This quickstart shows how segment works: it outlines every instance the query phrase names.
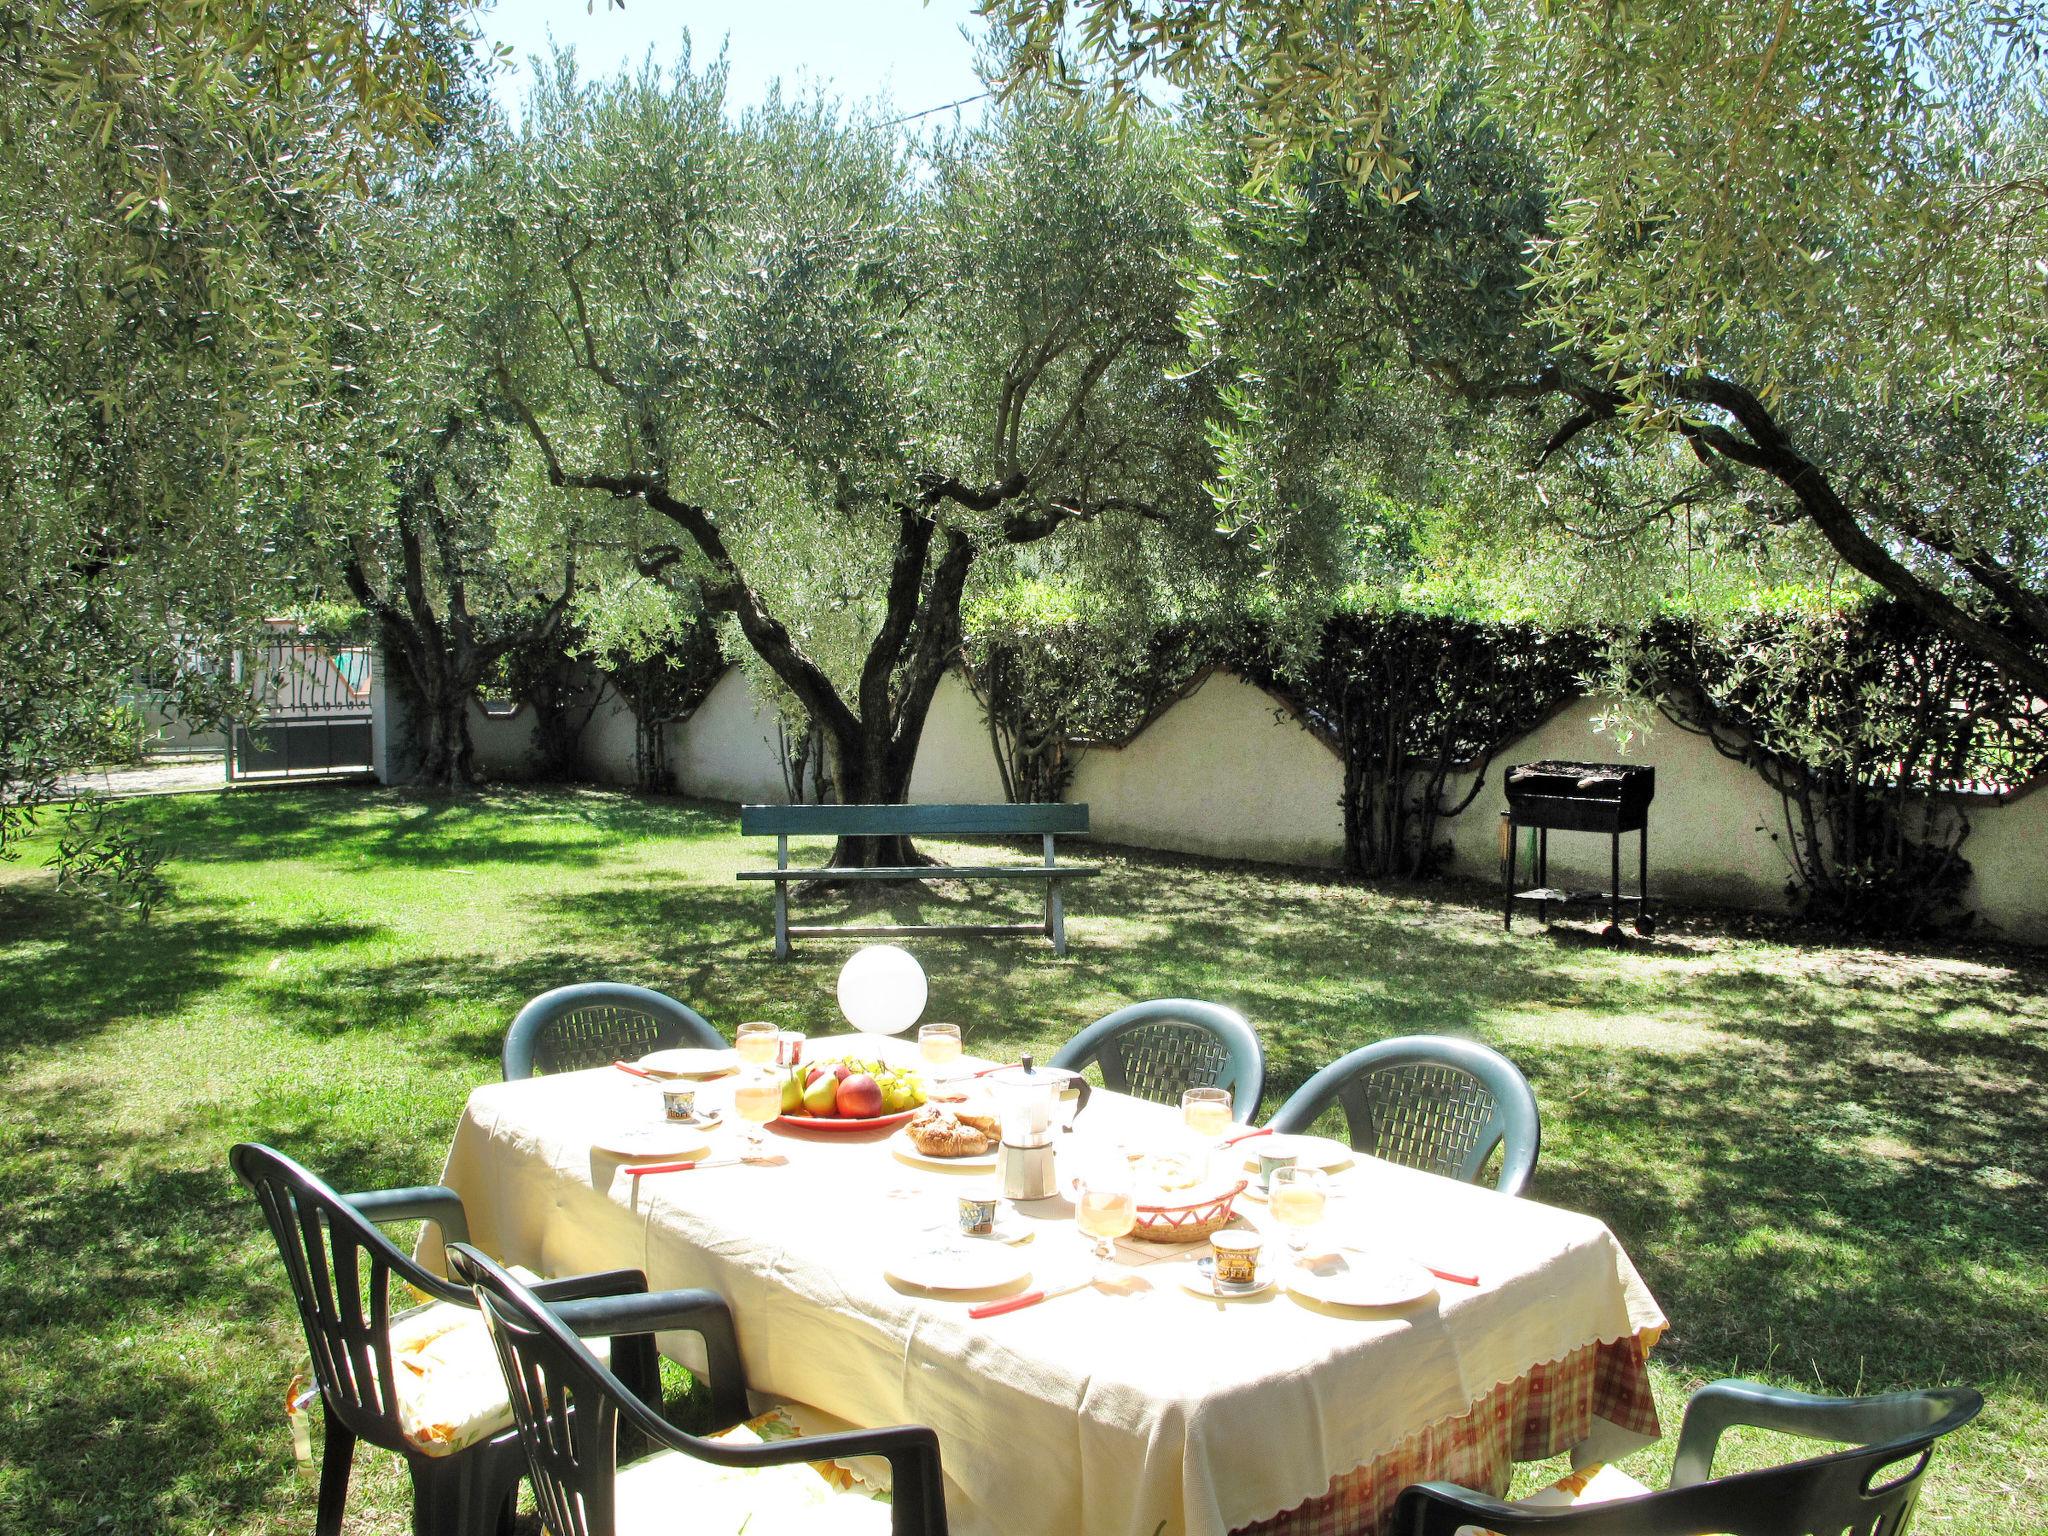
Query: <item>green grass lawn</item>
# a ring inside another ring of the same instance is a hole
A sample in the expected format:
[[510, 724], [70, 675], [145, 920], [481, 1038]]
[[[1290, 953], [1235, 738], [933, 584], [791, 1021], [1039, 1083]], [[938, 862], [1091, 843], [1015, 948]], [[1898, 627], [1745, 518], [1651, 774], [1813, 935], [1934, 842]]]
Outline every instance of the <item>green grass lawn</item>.
[[[465, 1092], [495, 1076], [502, 1030], [524, 998], [570, 979], [623, 978], [670, 991], [725, 1027], [746, 1016], [824, 1032], [843, 945], [815, 944], [786, 966], [769, 959], [767, 891], [730, 878], [763, 854], [739, 841], [730, 809], [601, 792], [491, 793], [455, 802], [340, 789], [182, 797], [136, 806], [171, 845], [174, 900], [146, 927], [57, 901], [35, 850], [0, 876], [0, 1526], [23, 1532], [298, 1532], [311, 1528], [312, 1484], [294, 1472], [280, 1398], [304, 1354], [267, 1235], [224, 1161], [233, 1140], [258, 1138], [292, 1151], [345, 1187], [434, 1181]], [[1236, 1005], [1259, 1027], [1270, 1058], [1268, 1109], [1327, 1059], [1374, 1038], [1419, 1031], [1470, 1032], [1508, 1052], [1532, 1077], [1545, 1120], [1535, 1198], [1597, 1214], [1617, 1232], [1673, 1321], [1654, 1366], [1668, 1427], [1691, 1385], [1732, 1372], [1843, 1394], [1949, 1381], [1980, 1385], [1988, 1410], [1937, 1459], [1923, 1506], [1923, 1530], [2038, 1532], [2048, 1505], [2048, 964], [2003, 952], [1809, 947], [1688, 924], [1624, 953], [1528, 923], [1508, 938], [1483, 898], [1377, 889], [1143, 856], [1109, 856], [1105, 875], [1075, 890], [1067, 960], [1028, 940], [921, 942], [935, 1016], [960, 1019], [973, 1052], [1049, 1047], [1113, 1006], [1153, 995], [1196, 995]], [[404, 1530], [404, 1489], [385, 1456], [361, 1454], [353, 1530]], [[1661, 1483], [1670, 1442], [1627, 1463]]]

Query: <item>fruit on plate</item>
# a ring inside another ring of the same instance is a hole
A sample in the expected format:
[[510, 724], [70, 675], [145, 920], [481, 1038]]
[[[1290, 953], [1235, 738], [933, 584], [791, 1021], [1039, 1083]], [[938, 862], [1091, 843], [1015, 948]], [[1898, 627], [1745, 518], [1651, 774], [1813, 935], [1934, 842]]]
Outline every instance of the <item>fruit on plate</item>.
[[856, 1119], [874, 1118], [884, 1113], [885, 1101], [884, 1093], [875, 1076], [867, 1072], [851, 1073], [839, 1082], [836, 1097], [836, 1111], [842, 1117]]
[[917, 1072], [908, 1068], [898, 1069], [872, 1059], [845, 1058], [812, 1062], [794, 1069], [783, 1081], [781, 1113], [787, 1115], [858, 1120], [908, 1112], [925, 1104], [925, 1090]]
[[814, 1074], [804, 1089], [801, 1098], [804, 1113], [814, 1117], [834, 1117], [837, 1113], [838, 1079], [828, 1072]]

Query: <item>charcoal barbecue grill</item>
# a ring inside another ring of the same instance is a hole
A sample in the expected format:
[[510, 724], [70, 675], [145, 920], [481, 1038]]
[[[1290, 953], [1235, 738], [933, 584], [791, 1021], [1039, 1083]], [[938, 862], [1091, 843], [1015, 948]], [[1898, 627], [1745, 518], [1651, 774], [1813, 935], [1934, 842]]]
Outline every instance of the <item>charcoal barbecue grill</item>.
[[[1635, 932], [1646, 936], [1654, 930], [1647, 906], [1647, 813], [1655, 788], [1654, 767], [1550, 760], [1509, 767], [1505, 782], [1503, 886], [1504, 929], [1511, 929], [1516, 902], [1535, 903], [1540, 921], [1548, 922], [1550, 905], [1586, 901], [1608, 905], [1610, 921], [1603, 934], [1611, 943], [1620, 941], [1623, 907], [1633, 907]], [[1605, 892], [1574, 892], [1550, 888], [1548, 877], [1548, 837], [1554, 831], [1608, 834], [1610, 841], [1610, 888]], [[1629, 897], [1621, 889], [1621, 836], [1630, 830], [1638, 833], [1638, 878], [1636, 895]], [[1516, 890], [1518, 833], [1523, 827], [1535, 830], [1534, 887]]]

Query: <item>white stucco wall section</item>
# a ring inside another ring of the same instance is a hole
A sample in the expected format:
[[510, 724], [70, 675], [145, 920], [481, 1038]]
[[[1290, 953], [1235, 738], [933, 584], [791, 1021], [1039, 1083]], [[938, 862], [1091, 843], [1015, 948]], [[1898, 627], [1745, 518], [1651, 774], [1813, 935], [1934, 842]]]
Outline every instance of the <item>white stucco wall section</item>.
[[[782, 803], [788, 799], [779, 752], [775, 711], [755, 698], [742, 668], [730, 667], [687, 721], [676, 727], [670, 742], [670, 757], [679, 790], [685, 794], [742, 803]], [[625, 758], [629, 776], [632, 750], [631, 722], [628, 717]]]
[[1277, 698], [1229, 673], [1217, 669], [1122, 747], [1090, 747], [1082, 753], [1068, 800], [1089, 803], [1092, 833], [1103, 840], [1174, 851], [1329, 867], [1342, 865], [1341, 765], [1334, 754], [1294, 718]]
[[1969, 897], [1983, 924], [1997, 936], [2037, 944], [2048, 944], [2048, 785], [2036, 784], [2027, 792], [1999, 805], [1971, 805], [1968, 810], [1973, 831], [1960, 850], [1973, 866], [1973, 887]]
[[971, 804], [1001, 803], [1005, 798], [1001, 775], [980, 704], [959, 672], [948, 672], [935, 693], [912, 776], [908, 799], [914, 803]]
[[[1485, 785], [1466, 812], [1441, 824], [1455, 851], [1454, 870], [1473, 878], [1498, 879], [1500, 817], [1506, 806], [1503, 784], [1507, 766], [1548, 758], [1649, 764], [1656, 769], [1656, 789], [1649, 816], [1649, 891], [1705, 901], [1769, 909], [1784, 908], [1788, 862], [1770, 835], [1784, 826], [1781, 800], [1756, 773], [1720, 755], [1708, 741], [1657, 717], [1650, 732], [1637, 735], [1623, 754], [1612, 736], [1596, 731], [1593, 721], [1616, 701], [1600, 696], [1576, 700], [1534, 731], [1500, 751], [1487, 768]], [[1609, 839], [1603, 835], [1552, 832], [1549, 843], [1549, 875], [1552, 886], [1605, 890], [1609, 876]], [[1624, 834], [1622, 848], [1624, 890], [1636, 889], [1636, 835]], [[1447, 788], [1447, 801], [1455, 805], [1469, 787], [1470, 776], [1455, 776]], [[1534, 883], [1525, 863], [1517, 871], [1523, 889]]]

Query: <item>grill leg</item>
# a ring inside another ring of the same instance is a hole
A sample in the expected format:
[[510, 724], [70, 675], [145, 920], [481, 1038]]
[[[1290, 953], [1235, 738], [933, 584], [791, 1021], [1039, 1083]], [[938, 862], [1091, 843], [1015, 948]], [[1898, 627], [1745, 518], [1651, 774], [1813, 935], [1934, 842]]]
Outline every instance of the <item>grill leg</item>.
[[1511, 931], [1514, 900], [1517, 853], [1516, 847], [1517, 831], [1512, 815], [1508, 815], [1504, 822], [1507, 836], [1504, 863], [1503, 914], [1503, 932]]
[[1620, 926], [1620, 909], [1622, 901], [1620, 835], [1618, 831], [1610, 835], [1611, 854], [1610, 923], [1618, 930]]

